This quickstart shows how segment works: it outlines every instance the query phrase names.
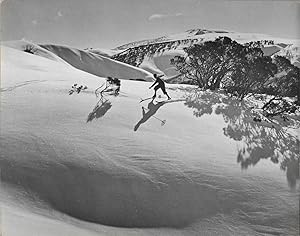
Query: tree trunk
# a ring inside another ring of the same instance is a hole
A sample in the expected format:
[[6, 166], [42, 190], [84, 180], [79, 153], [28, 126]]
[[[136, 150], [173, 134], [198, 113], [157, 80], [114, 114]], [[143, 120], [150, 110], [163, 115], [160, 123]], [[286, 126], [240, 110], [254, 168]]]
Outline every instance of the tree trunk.
[[300, 105], [300, 73], [298, 73], [298, 82], [297, 97], [297, 105]]

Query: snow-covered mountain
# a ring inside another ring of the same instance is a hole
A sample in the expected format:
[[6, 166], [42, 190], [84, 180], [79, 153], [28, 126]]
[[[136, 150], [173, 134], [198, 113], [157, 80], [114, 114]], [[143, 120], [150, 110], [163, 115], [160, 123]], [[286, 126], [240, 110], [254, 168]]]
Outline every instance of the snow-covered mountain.
[[[176, 55], [184, 55], [183, 48], [195, 44], [199, 44], [208, 41], [212, 41], [219, 37], [228, 37], [242, 44], [253, 42], [258, 44], [262, 49], [266, 56], [279, 55], [287, 57], [291, 62], [297, 66], [300, 66], [300, 40], [294, 40], [290, 39], [278, 38], [263, 34], [245, 33], [231, 32], [223, 30], [192, 29], [184, 32], [166, 36], [164, 36], [153, 39], [138, 41], [122, 45], [113, 50], [123, 50], [119, 53], [111, 54], [112, 58], [140, 67], [152, 73], [162, 73], [169, 77], [176, 76], [177, 73], [172, 65], [170, 65], [170, 59]], [[150, 51], [149, 55], [141, 58], [141, 54], [146, 52]]]
[[[287, 39], [270, 36], [271, 35], [252, 33], [243, 33], [220, 30], [195, 29], [194, 29], [186, 31], [182, 33], [178, 33], [151, 39], [132, 42], [124, 45], [119, 46], [112, 50], [122, 50], [134, 47], [151, 44], [168, 42], [175, 41], [181, 41], [177, 42], [184, 47], [190, 43], [197, 43], [207, 41], [214, 40], [219, 37], [228, 37], [242, 44], [250, 42], [255, 42], [260, 41], [262, 44], [262, 46], [275, 45], [279, 45], [282, 49], [289, 45], [294, 45], [299, 46], [300, 40], [298, 39]], [[190, 41], [195, 40], [192, 42]]]
[[263, 52], [268, 56], [277, 55], [286, 56], [295, 66], [300, 66], [300, 40], [295, 40], [278, 38], [263, 34], [245, 33], [231, 32], [223, 30], [192, 29], [184, 32], [151, 39], [132, 42], [112, 49], [107, 49], [87, 48], [83, 50], [59, 45], [36, 45], [25, 41], [3, 42], [4, 45], [22, 50], [28, 45], [33, 45], [36, 55], [43, 56], [53, 60], [62, 60], [77, 68], [92, 74], [105, 77], [110, 76], [124, 79], [152, 81], [152, 73], [164, 74], [166, 82], [179, 75], [174, 66], [170, 64], [170, 60], [175, 56], [184, 54], [183, 48], [195, 44], [199, 44], [208, 41], [212, 41], [219, 37], [228, 37], [242, 44], [253, 42], [262, 48]]
[[116, 47], [115, 50], [122, 50], [143, 45], [150, 44], [165, 42], [175, 40], [182, 40], [192, 38], [198, 38], [195, 36], [197, 36], [210, 33], [214, 33], [218, 34], [229, 33], [228, 31], [214, 30], [196, 29], [192, 29], [190, 30], [185, 31], [187, 32], [172, 35], [164, 36], [152, 39], [137, 41], [129, 43]]

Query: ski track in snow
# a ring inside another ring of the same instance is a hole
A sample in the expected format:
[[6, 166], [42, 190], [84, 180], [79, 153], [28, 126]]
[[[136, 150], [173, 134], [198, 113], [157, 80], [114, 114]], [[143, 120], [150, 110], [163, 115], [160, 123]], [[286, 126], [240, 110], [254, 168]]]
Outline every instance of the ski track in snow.
[[25, 85], [30, 85], [36, 83], [46, 82], [48, 80], [29, 80], [27, 81], [22, 82], [24, 83], [19, 83], [13, 86], [8, 87], [4, 88], [2, 88], [1, 87], [0, 92], [5, 92], [12, 91], [20, 87], [27, 86]]

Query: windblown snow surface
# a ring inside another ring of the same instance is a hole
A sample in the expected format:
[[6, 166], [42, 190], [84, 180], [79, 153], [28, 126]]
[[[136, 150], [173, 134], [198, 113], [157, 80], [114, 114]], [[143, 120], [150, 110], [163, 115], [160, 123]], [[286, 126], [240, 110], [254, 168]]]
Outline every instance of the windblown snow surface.
[[[64, 63], [1, 46], [1, 128], [0, 145], [1, 189], [0, 193], [1, 209], [1, 228], [3, 236], [60, 235], [246, 235], [299, 235], [299, 184], [297, 180], [299, 173], [297, 137], [279, 130], [256, 124], [251, 120], [247, 110], [237, 101], [215, 93], [207, 92], [194, 96], [190, 86], [168, 85], [167, 89], [173, 100], [156, 104], [146, 101], [140, 104], [140, 98], [151, 97], [152, 91], [148, 90], [150, 82], [122, 80], [120, 96], [108, 96], [95, 107], [98, 100], [93, 91], [106, 80], [76, 69]], [[69, 95], [68, 91], [74, 83], [87, 86], [87, 90]], [[270, 158], [279, 158], [279, 164], [273, 163]], [[143, 117], [142, 105], [146, 109]]]
[[121, 62], [113, 60], [104, 56], [95, 53], [77, 49], [64, 46], [54, 45], [42, 45], [42, 47], [48, 50], [63, 59], [71, 65], [78, 69], [82, 70], [95, 75], [105, 77], [109, 76], [116, 77], [120, 79], [129, 79], [133, 80], [142, 79], [146, 81], [152, 81], [152, 74], [144, 70]]

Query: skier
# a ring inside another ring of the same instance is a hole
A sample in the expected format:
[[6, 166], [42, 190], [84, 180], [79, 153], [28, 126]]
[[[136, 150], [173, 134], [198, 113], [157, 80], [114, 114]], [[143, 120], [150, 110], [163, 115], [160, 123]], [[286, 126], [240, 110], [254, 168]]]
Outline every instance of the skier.
[[155, 92], [152, 98], [154, 100], [156, 97], [156, 93], [159, 88], [162, 90], [165, 95], [167, 95], [169, 101], [171, 98], [167, 93], [165, 87], [165, 83], [161, 78], [163, 75], [158, 76], [157, 74], [154, 74], [154, 78], [157, 80], [148, 88], [151, 89], [155, 84], [156, 86], [154, 88]]
[[[110, 77], [107, 77], [106, 83], [103, 84], [95, 90], [95, 93], [98, 98], [99, 93], [101, 96], [102, 98], [103, 94], [104, 93], [108, 93], [115, 96], [118, 96], [119, 94], [121, 83], [121, 81], [117, 78], [113, 78], [109, 76]], [[106, 86], [103, 88], [104, 84]], [[99, 92], [99, 91], [101, 88], [102, 90]]]

